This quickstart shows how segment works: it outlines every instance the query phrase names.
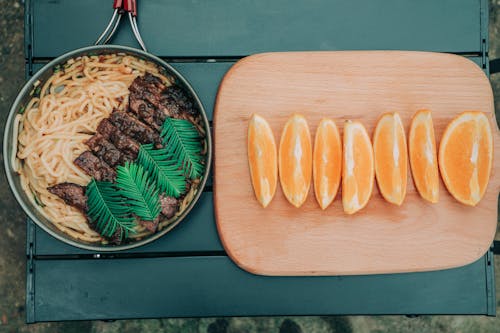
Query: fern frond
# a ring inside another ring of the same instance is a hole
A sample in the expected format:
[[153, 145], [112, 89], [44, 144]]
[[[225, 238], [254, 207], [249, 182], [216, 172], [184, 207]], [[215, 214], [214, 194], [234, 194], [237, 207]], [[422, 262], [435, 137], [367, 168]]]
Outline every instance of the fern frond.
[[129, 207], [125, 205], [123, 199], [115, 187], [113, 183], [97, 181], [93, 178], [87, 186], [86, 192], [88, 209], [87, 214], [90, 219], [95, 225], [96, 230], [102, 235], [106, 237], [112, 237], [118, 228], [121, 228], [121, 238], [128, 238], [128, 232], [132, 232], [136, 224], [130, 213]]
[[152, 221], [159, 215], [161, 208], [158, 190], [153, 182], [149, 179], [148, 174], [141, 165], [134, 163], [127, 162], [124, 166], [118, 166], [116, 170], [117, 171], [116, 184], [120, 191], [121, 195], [128, 199], [126, 204], [129, 204], [131, 211], [143, 220]]
[[202, 176], [205, 167], [203, 163], [203, 159], [201, 154], [202, 148], [200, 135], [197, 129], [190, 121], [182, 119], [167, 118], [162, 125], [161, 135], [163, 139], [163, 143], [168, 152], [172, 154], [174, 158], [178, 161], [178, 167], [182, 168], [188, 177], [193, 179]]
[[138, 157], [136, 161], [138, 163], [146, 170], [153, 181], [157, 186], [160, 192], [161, 193], [165, 192], [167, 196], [171, 196], [178, 198], [186, 189], [186, 180], [184, 176], [183, 171], [178, 168], [177, 162], [167, 150], [168, 149], [154, 149], [153, 144], [140, 145]]

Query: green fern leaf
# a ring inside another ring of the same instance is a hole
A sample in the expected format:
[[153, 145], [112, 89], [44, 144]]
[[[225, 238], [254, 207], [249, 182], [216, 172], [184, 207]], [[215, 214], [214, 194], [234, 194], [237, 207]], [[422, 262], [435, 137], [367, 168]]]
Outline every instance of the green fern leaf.
[[94, 224], [96, 229], [102, 236], [111, 237], [115, 234], [117, 228], [121, 228], [121, 238], [128, 238], [128, 232], [134, 232], [133, 228], [137, 225], [130, 213], [129, 207], [125, 205], [123, 199], [115, 187], [113, 183], [96, 181], [93, 177], [86, 189], [87, 203], [89, 208], [87, 214], [90, 219]]
[[163, 143], [168, 152], [178, 161], [178, 167], [183, 169], [188, 177], [193, 179], [201, 177], [205, 169], [201, 153], [202, 149], [202, 146], [199, 133], [195, 126], [190, 121], [182, 119], [167, 118], [162, 125], [161, 135], [163, 139]]
[[154, 149], [152, 144], [140, 145], [138, 157], [136, 162], [140, 164], [148, 173], [153, 181], [157, 186], [160, 192], [161, 193], [165, 192], [167, 196], [172, 196], [177, 198], [186, 191], [186, 180], [184, 176], [183, 171], [178, 168], [177, 163], [172, 157], [166, 149]]
[[116, 170], [117, 172], [116, 183], [122, 196], [126, 198], [132, 212], [143, 220], [152, 221], [157, 218], [161, 210], [158, 190], [153, 182], [149, 178], [148, 173], [142, 166], [135, 163], [126, 162], [124, 166], [118, 166]]

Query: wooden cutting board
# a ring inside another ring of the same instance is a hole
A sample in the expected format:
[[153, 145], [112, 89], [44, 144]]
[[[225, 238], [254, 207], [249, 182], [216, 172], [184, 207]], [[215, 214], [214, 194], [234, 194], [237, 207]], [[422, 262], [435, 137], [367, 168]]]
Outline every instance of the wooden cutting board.
[[[220, 238], [228, 254], [237, 265], [252, 273], [266, 275], [344, 275], [428, 271], [462, 266], [480, 258], [492, 243], [496, 229], [499, 182], [498, 158], [500, 143], [494, 112], [493, 96], [489, 80], [478, 66], [464, 57], [438, 53], [387, 51], [347, 51], [343, 52], [306, 52], [257, 54], [238, 61], [224, 77], [217, 96], [214, 118], [215, 146], [215, 213]], [[400, 207], [385, 202], [376, 187], [366, 208], [354, 215], [343, 213], [340, 192], [330, 207], [324, 211], [319, 208], [311, 188], [308, 199], [302, 207], [296, 208], [287, 202], [279, 185], [274, 199], [266, 209], [262, 208], [254, 197], [247, 159], [247, 125], [252, 113], [257, 112], [269, 121], [278, 144], [285, 121], [294, 112], [302, 113], [307, 118], [313, 138], [318, 123], [323, 116], [333, 118], [342, 132], [344, 119], [362, 120], [371, 136], [379, 114], [390, 111], [399, 111], [407, 131], [412, 115], [421, 107], [432, 110], [438, 145], [447, 122], [463, 110], [481, 110], [489, 116], [494, 135], [495, 157], [489, 185], [482, 201], [475, 207], [467, 207], [454, 200], [441, 181], [439, 204], [425, 202], [416, 192], [410, 172], [406, 200]]]

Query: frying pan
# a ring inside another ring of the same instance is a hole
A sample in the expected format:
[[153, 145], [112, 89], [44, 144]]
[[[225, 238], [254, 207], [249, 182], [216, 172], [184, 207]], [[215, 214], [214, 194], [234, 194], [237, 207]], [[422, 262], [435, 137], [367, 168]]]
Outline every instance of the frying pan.
[[[98, 252], [125, 250], [137, 247], [151, 242], [163, 236], [184, 220], [198, 200], [206, 184], [210, 169], [212, 154], [212, 142], [209, 124], [203, 105], [187, 80], [169, 64], [157, 57], [145, 51], [118, 45], [95, 45], [74, 50], [64, 54], [51, 61], [35, 74], [23, 87], [14, 102], [9, 112], [4, 131], [3, 151], [5, 171], [10, 188], [21, 207], [28, 216], [32, 220], [42, 229], [59, 240], [77, 247]], [[140, 240], [120, 245], [93, 243], [76, 239], [61, 231], [44, 216], [39, 211], [28, 197], [27, 193], [22, 189], [19, 175], [15, 172], [12, 163], [12, 156], [17, 150], [17, 137], [14, 137], [15, 133], [14, 122], [16, 116], [32, 98], [32, 94], [38, 85], [42, 86], [54, 72], [55, 68], [73, 58], [82, 56], [114, 54], [116, 53], [133, 56], [156, 64], [177, 85], [184, 89], [189, 96], [198, 110], [201, 116], [206, 135], [207, 150], [205, 163], [206, 167], [197, 191], [193, 199], [183, 212], [173, 221], [163, 229]], [[135, 2], [125, 1], [132, 10], [128, 12], [131, 23], [135, 21], [136, 9]], [[111, 35], [107, 35], [105, 39], [101, 35], [100, 40], [109, 40], [119, 22], [113, 24], [113, 17], [106, 30], [111, 31]], [[124, 13], [121, 8], [122, 1], [115, 1], [115, 8], [114, 17]], [[136, 37], [143, 48], [145, 47], [137, 31], [133, 30]]]

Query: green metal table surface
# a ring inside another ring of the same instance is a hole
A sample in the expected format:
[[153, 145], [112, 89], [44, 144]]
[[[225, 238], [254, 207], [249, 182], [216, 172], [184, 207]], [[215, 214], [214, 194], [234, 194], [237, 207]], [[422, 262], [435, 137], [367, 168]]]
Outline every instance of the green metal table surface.
[[[159, 240], [140, 248], [124, 252], [102, 254], [76, 248], [57, 241], [28, 220], [27, 255], [27, 322], [65, 320], [214, 316], [361, 314], [474, 314], [495, 315], [496, 308], [492, 251], [487, 252], [480, 260], [464, 267], [434, 272], [338, 277], [268, 277], [252, 275], [236, 267], [226, 255], [218, 237], [214, 219], [212, 187], [210, 181], [198, 204], [185, 221]], [[144, 0], [139, 2], [139, 27], [150, 52], [167, 60], [185, 76], [197, 92], [211, 121], [214, 102], [220, 80], [233, 63], [243, 56], [259, 52], [296, 50], [393, 49], [451, 52], [469, 57], [488, 73], [488, 9], [486, 0], [422, 0], [365, 0], [360, 3], [337, 0], [275, 0], [271, 1], [231, 0]], [[111, 1], [27, 0], [25, 15], [26, 73], [30, 76], [51, 59], [69, 50], [91, 44], [104, 28], [112, 12]], [[127, 23], [121, 26], [113, 43], [137, 46]], [[135, 280], [134, 289], [125, 284], [131, 279]]]

